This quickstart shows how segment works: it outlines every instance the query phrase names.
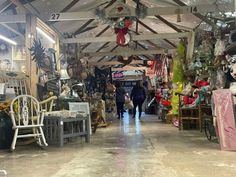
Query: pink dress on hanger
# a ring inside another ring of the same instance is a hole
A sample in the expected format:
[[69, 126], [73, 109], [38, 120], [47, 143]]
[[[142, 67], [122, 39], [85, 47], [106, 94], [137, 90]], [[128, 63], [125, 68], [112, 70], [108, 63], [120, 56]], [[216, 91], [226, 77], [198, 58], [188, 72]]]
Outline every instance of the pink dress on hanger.
[[235, 110], [234, 106], [235, 106], [232, 93], [229, 89], [221, 89], [213, 91], [214, 107], [214, 113], [216, 117], [216, 130], [220, 145], [221, 146], [221, 150], [236, 151], [236, 126], [235, 113], [234, 115]]

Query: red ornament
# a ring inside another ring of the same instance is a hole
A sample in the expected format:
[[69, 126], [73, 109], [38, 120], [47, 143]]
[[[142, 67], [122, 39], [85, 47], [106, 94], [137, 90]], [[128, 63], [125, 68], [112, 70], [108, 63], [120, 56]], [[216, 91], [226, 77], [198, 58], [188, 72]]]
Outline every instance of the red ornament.
[[154, 62], [150, 60], [148, 61], [147, 62], [148, 66], [151, 66], [153, 63]]
[[155, 66], [155, 62], [151, 60], [150, 60], [148, 61], [147, 62], [148, 67], [149, 66], [151, 70], [153, 70]]
[[117, 39], [116, 40], [117, 44], [122, 45], [126, 44], [125, 43], [125, 36], [128, 32], [128, 28], [115, 28], [115, 32], [117, 35]]
[[117, 8], [118, 12], [120, 12], [124, 10], [125, 9], [121, 6]]
[[130, 28], [132, 24], [132, 21], [128, 19], [127, 18], [124, 22], [124, 26], [127, 28]]

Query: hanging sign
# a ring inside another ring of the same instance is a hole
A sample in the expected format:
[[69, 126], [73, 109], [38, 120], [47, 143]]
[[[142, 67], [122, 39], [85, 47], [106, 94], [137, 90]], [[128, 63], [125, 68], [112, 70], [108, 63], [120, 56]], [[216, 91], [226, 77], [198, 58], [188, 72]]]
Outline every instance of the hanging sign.
[[120, 78], [118, 79], [123, 78], [124, 78], [124, 76], [123, 72], [115, 72], [117, 73], [113, 73], [113, 78], [117, 79]]

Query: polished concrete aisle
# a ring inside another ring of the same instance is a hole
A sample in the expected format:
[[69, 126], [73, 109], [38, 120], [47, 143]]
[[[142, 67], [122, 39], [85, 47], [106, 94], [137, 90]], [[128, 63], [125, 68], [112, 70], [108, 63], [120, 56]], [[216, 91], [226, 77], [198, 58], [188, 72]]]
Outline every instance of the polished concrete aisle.
[[224, 152], [219, 150], [218, 144], [208, 142], [204, 136], [204, 134], [197, 131], [179, 131], [170, 125], [164, 124], [157, 121], [155, 117], [145, 115], [142, 122], [129, 119], [127, 113], [124, 120], [119, 121], [115, 120], [108, 128], [100, 129], [92, 136], [90, 145], [81, 140], [73, 141], [66, 144], [63, 148], [49, 147], [45, 150], [41, 150], [36, 146], [25, 147], [25, 146], [17, 147], [15, 152], [11, 153], [0, 151], [0, 170], [6, 170], [9, 177], [236, 177], [236, 152]]

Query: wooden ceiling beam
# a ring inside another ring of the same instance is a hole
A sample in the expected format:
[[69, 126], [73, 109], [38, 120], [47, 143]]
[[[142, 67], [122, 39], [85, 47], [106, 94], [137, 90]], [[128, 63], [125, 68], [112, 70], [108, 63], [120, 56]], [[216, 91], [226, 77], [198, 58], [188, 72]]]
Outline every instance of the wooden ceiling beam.
[[[16, 30], [12, 27], [7, 24], [3, 23], [0, 24], [5, 28], [9, 30], [17, 35], [22, 36], [20, 37], [24, 37], [24, 35], [20, 32]], [[0, 5], [0, 13], [1, 13], [8, 9], [12, 4], [9, 0], [6, 1]], [[17, 24], [19, 24], [18, 22]]]
[[[16, 6], [27, 14], [31, 14], [35, 16], [39, 19], [44, 22], [43, 18], [39, 15], [41, 14], [36, 13], [38, 12], [34, 10], [36, 9], [29, 9], [24, 6], [19, 0], [9, 0], [13, 3], [12, 4], [16, 5]], [[57, 35], [61, 38], [63, 38], [63, 35], [53, 26], [51, 27]], [[19, 16], [18, 14], [17, 16]]]
[[7, 23], [5, 24], [10, 23], [8, 24], [13, 23], [24, 23], [26, 22], [26, 18], [25, 15], [1, 15], [0, 18], [0, 23]]
[[[111, 27], [109, 25], [107, 26], [100, 32], [95, 36], [98, 37], [100, 36]], [[116, 0], [111, 0], [111, 2], [107, 4], [104, 8], [105, 10], [107, 8], [116, 2]], [[88, 47], [91, 43], [88, 43], [82, 47], [81, 50], [81, 51]], [[91, 21], [93, 20], [91, 19], [90, 19]], [[89, 22], [89, 21], [90, 20], [86, 21]]]
[[[142, 41], [151, 40], [160, 39], [158, 40], [165, 39], [176, 39], [185, 37], [189, 37], [190, 33], [188, 32], [183, 32], [181, 33], [168, 33], [150, 34], [134, 35], [130, 36], [132, 37], [132, 41]], [[108, 36], [96, 37], [78, 38], [69, 38], [61, 41], [64, 43], [92, 43], [109, 42], [116, 42], [116, 35], [112, 35], [114, 36]]]
[[105, 44], [100, 47], [100, 48], [95, 51], [98, 52], [105, 48], [110, 42], [106, 42]]
[[7, 8], [11, 6], [13, 4], [8, 0], [4, 2], [0, 5], [0, 13], [4, 12]]
[[[134, 42], [138, 45], [136, 46], [138, 46], [145, 50], [148, 50], [148, 48], [147, 48], [143, 45], [137, 41]], [[149, 56], [145, 55], [141, 55], [144, 57], [148, 59], [150, 57], [152, 57], [152, 55], [147, 55]]]
[[[178, 32], [181, 32], [181, 30], [180, 30], [176, 27], [160, 16], [161, 15], [156, 15], [156, 19], [157, 18], [167, 25], [172, 28]], [[136, 2], [138, 7], [141, 5], [145, 6], [145, 4], [141, 3], [140, 4], [140, 0], [134, 0], [132, 1]], [[158, 33], [155, 31], [150, 28], [147, 28], [148, 27], [147, 25], [143, 23], [144, 27], [148, 29], [150, 30], [151, 29], [151, 33], [152, 31], [155, 35], [156, 34]], [[172, 46], [176, 48], [176, 45], [171, 42], [168, 40], [164, 39], [164, 41], [165, 41]], [[140, 22], [141, 22], [141, 21], [136, 18], [137, 21]]]
[[117, 56], [113, 56], [112, 58], [107, 61], [114, 61], [112, 60], [117, 59]]
[[[109, 24], [108, 26], [107, 26], [94, 37], [99, 37], [100, 36], [110, 28]], [[91, 42], [86, 44], [82, 47], [81, 46], [81, 51], [82, 51], [86, 48], [91, 44]]]
[[112, 68], [112, 71], [130, 71], [145, 70], [146, 72], [147, 68], [148, 67], [142, 67], [144, 66], [140, 67], [135, 67], [127, 65], [121, 68]]
[[77, 35], [83, 33], [87, 32], [88, 31], [92, 30], [98, 27], [99, 26], [90, 26], [92, 27], [88, 27], [80, 31]]
[[[155, 15], [155, 17], [162, 21], [164, 23], [171, 28], [178, 32], [182, 32], [182, 31], [172, 24], [165, 19], [159, 15]], [[145, 4], [141, 3], [140, 4], [140, 0], [134, 0], [137, 4], [138, 7], [141, 5], [145, 6]]]
[[[64, 8], [59, 12], [62, 13], [66, 12], [76, 5], [80, 0], [74, 0], [70, 3]], [[57, 21], [53, 21], [55, 22], [47, 22], [48, 25], [51, 25], [57, 23]]]
[[[20, 23], [16, 23], [18, 30], [21, 34], [24, 34], [24, 30]], [[13, 13], [13, 15], [18, 15], [16, 9], [16, 7], [11, 9]]]
[[[91, 23], [96, 19], [90, 19], [85, 23], [78, 29], [74, 32], [74, 35], [79, 35], [77, 34], [81, 33], [81, 31], [82, 31]], [[109, 4], [104, 7], [105, 10], [107, 8], [116, 2], [116, 0], [112, 0]]]
[[[109, 66], [123, 64], [117, 61], [108, 61], [106, 62], [89, 62], [88, 65], [91, 66]], [[143, 64], [143, 60], [134, 60], [129, 64]]]
[[[138, 18], [138, 22], [143, 26], [150, 31], [155, 34], [159, 34], [157, 32], [144, 23], [140, 20]], [[175, 48], [176, 48], [176, 45], [167, 39], [163, 39], [164, 41]]]
[[94, 19], [91, 19], [86, 22], [79, 28], [74, 32], [74, 35], [78, 35], [81, 31], [85, 29], [88, 25], [94, 21]]
[[0, 24], [1, 25], [5, 28], [9, 30], [19, 36], [23, 37], [24, 39], [24, 35], [18, 31], [14, 29], [14, 28], [6, 24], [2, 23], [3, 24]]
[[[141, 55], [158, 54], [162, 54], [167, 53], [163, 50], [138, 50], [127, 49], [123, 50], [108, 52], [92, 52], [80, 53], [80, 56], [85, 57], [94, 57], [111, 56], [121, 56], [128, 57], [134, 55]], [[168, 52], [172, 53], [173, 52], [172, 50], [168, 50]]]
[[[104, 56], [97, 61], [98, 62], [99, 62], [103, 61], [106, 57], [107, 56]], [[117, 45], [111, 49], [110, 52], [112, 52], [118, 47], [120, 46]], [[110, 59], [109, 61], [111, 61]]]
[[[224, 12], [230, 11], [234, 11], [234, 5], [231, 4], [233, 3], [227, 3], [225, 4], [208, 4], [210, 5], [203, 4], [195, 6], [182, 6], [162, 7], [155, 7], [149, 8], [148, 7], [146, 16], [164, 15], [168, 15], [189, 14], [195, 14], [213, 12], [221, 11]], [[49, 16], [49, 21], [64, 21], [83, 20], [96, 19], [100, 18], [96, 15], [95, 10], [90, 10], [92, 11], [86, 11], [59, 13], [52, 13], [50, 17]], [[137, 12], [134, 7], [130, 7], [130, 16], [134, 17], [138, 16]], [[119, 17], [116, 15], [110, 16], [108, 12], [105, 12], [105, 17], [110, 17], [115, 18]], [[57, 18], [55, 18], [55, 15], [57, 15]], [[132, 1], [136, 2], [135, 0]]]
[[[147, 42], [151, 45], [157, 49], [161, 49], [161, 47], [149, 40], [146, 40], [146, 42]], [[141, 34], [135, 31], [136, 36], [137, 35], [139, 35]]]
[[61, 10], [61, 12], [66, 12], [76, 5], [80, 0], [73, 0], [73, 1], [66, 6], [66, 7]]
[[178, 28], [162, 17], [160, 15], [156, 15], [155, 17], [164, 23], [171, 28], [177, 32], [182, 32], [182, 30]]
[[[106, 43], [102, 45], [99, 49], [96, 50], [96, 52], [98, 52], [105, 48], [110, 42], [106, 42]], [[89, 57], [89, 59], [91, 58], [93, 57]]]
[[[199, 13], [194, 13], [193, 15], [199, 18], [200, 19], [213, 27], [217, 26], [215, 25], [217, 24], [215, 24], [210, 20], [201, 14]], [[187, 4], [186, 4], [180, 0], [173, 0], [174, 2], [180, 6], [185, 7], [183, 6], [187, 6]], [[217, 8], [217, 5], [216, 6]]]
[[105, 9], [114, 4], [117, 0], [112, 0], [108, 3], [110, 4], [108, 4], [104, 7]]

